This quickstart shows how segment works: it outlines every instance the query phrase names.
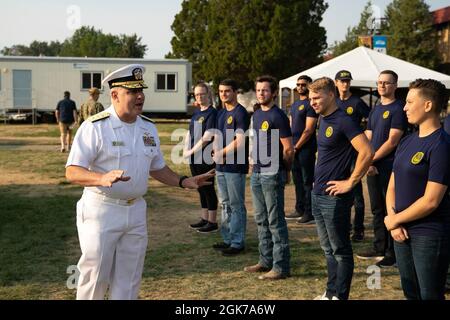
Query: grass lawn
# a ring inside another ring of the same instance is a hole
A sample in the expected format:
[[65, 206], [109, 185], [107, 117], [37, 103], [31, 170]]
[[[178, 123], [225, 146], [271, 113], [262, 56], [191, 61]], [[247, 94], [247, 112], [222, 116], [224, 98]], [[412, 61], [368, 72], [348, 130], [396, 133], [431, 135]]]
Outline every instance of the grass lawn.
[[[58, 152], [58, 137], [56, 125], [0, 125], [0, 245], [0, 299], [75, 299], [75, 290], [67, 288], [68, 267], [77, 264], [80, 254], [75, 222], [75, 205], [81, 194], [83, 188], [67, 184], [64, 177], [64, 166], [67, 156]], [[214, 243], [222, 240], [219, 233], [204, 235], [193, 232], [187, 225], [197, 220], [199, 215], [199, 201], [197, 192], [165, 186], [151, 179], [149, 191], [145, 198], [148, 204], [148, 221], [149, 241], [140, 295], [142, 299], [311, 299], [323, 292], [327, 281], [324, 257], [319, 245], [314, 225], [304, 226], [289, 223], [292, 277], [282, 281], [270, 282], [259, 281], [255, 275], [243, 272], [243, 267], [258, 262], [258, 244], [250, 191], [247, 183], [246, 198], [248, 212], [246, 250], [244, 254], [234, 257], [223, 257], [211, 248]], [[397, 268], [381, 269], [381, 289], [368, 289], [367, 282], [370, 275], [366, 271], [371, 263], [355, 259], [355, 271], [350, 299], [403, 299]], [[188, 174], [187, 166], [170, 164], [170, 132], [176, 128], [187, 128], [187, 123], [173, 124], [158, 124], [166, 162], [178, 172]], [[294, 202], [294, 189], [292, 184], [286, 187], [286, 211], [292, 211]], [[369, 248], [373, 236], [369, 231], [365, 243], [354, 245], [354, 251]], [[367, 207], [366, 226], [370, 229], [371, 217]]]

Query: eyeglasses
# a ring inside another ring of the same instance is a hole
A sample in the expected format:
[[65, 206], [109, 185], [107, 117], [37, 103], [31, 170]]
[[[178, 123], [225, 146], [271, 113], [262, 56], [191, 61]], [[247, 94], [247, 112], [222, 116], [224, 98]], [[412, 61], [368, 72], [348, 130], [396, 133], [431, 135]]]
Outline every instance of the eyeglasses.
[[297, 83], [296, 86], [299, 87], [305, 87], [308, 85], [305, 83]]
[[384, 81], [378, 81], [377, 80], [376, 85], [381, 86], [385, 86], [394, 84], [396, 83]]

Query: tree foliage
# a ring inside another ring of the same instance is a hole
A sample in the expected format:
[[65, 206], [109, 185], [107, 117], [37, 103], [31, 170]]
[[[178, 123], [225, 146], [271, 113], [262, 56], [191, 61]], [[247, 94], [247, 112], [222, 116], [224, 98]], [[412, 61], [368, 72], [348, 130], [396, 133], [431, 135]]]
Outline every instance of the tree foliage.
[[46, 56], [101, 57], [143, 58], [146, 50], [146, 45], [141, 44], [142, 38], [134, 34], [130, 36], [124, 35], [119, 35], [105, 34], [100, 30], [96, 30], [92, 27], [84, 26], [74, 32], [73, 36], [67, 39], [62, 43], [55, 41], [49, 43], [45, 42], [33, 41], [30, 46], [20, 45], [14, 45], [11, 47], [6, 47], [0, 51], [3, 55], [26, 56], [37, 56], [41, 55]]
[[326, 48], [326, 40], [325, 29], [320, 26], [323, 14], [327, 7], [323, 0], [281, 0], [277, 1], [261, 0], [185, 0], [182, 4], [182, 9], [175, 17], [172, 27], [175, 36], [171, 39], [172, 51], [165, 57], [189, 59], [193, 64], [193, 78], [212, 81], [216, 84], [223, 78], [233, 78], [240, 82], [244, 89], [252, 88], [255, 77], [262, 74], [271, 74], [280, 79], [289, 76], [294, 72], [313, 66], [320, 61], [320, 56]]
[[439, 60], [436, 48], [436, 35], [432, 27], [432, 17], [429, 11], [429, 7], [424, 0], [394, 0], [387, 6], [385, 14], [387, 19], [387, 24], [385, 32], [388, 36], [388, 54], [407, 61], [416, 64], [429, 68], [435, 68]]
[[368, 25], [368, 21], [372, 15], [371, 8], [372, 4], [370, 0], [365, 6], [360, 16], [360, 20], [357, 26], [352, 27], [348, 27], [346, 35], [344, 40], [340, 41], [335, 41], [333, 45], [332, 45], [330, 49], [334, 57], [338, 56], [351, 50], [358, 47], [358, 36], [370, 35], [370, 31]]

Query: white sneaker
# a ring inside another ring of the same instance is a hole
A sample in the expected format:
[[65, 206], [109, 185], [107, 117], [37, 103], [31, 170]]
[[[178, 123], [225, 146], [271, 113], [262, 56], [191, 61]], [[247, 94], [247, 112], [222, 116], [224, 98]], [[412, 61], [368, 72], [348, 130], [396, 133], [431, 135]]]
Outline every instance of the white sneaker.
[[337, 296], [333, 296], [331, 300], [340, 300]]
[[326, 296], [326, 292], [325, 291], [323, 295], [320, 295], [314, 298], [314, 300], [331, 300]]

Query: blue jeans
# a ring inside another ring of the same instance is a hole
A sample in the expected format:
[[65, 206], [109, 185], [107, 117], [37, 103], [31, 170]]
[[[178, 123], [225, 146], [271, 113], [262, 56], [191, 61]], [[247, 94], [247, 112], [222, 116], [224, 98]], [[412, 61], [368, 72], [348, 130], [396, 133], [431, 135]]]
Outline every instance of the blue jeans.
[[394, 247], [401, 279], [402, 288], [405, 296], [408, 300], [444, 300], [446, 277], [449, 264], [449, 238], [445, 237], [411, 236], [408, 240], [402, 243], [394, 241]]
[[290, 273], [290, 252], [287, 226], [284, 214], [284, 184], [281, 172], [273, 174], [265, 173], [253, 173], [251, 177], [251, 187], [254, 210], [255, 210], [255, 219], [257, 226], [259, 242], [259, 264], [268, 268], [272, 267], [273, 270], [286, 275]]
[[302, 149], [298, 152], [295, 155], [292, 168], [292, 173], [293, 181], [295, 185], [295, 191], [296, 197], [295, 210], [298, 212], [302, 212], [308, 215], [312, 214], [311, 213], [311, 193], [314, 175], [315, 155], [315, 150], [308, 149]]
[[351, 207], [353, 203], [353, 197], [351, 193], [337, 197], [326, 195], [320, 195], [312, 194], [312, 213], [316, 221], [316, 225], [321, 247], [325, 254], [327, 265], [328, 276], [327, 289], [327, 297], [336, 296], [342, 300], [348, 300], [354, 267], [353, 253], [350, 238], [350, 227]]
[[218, 172], [216, 174], [219, 199], [222, 210], [221, 227], [221, 233], [224, 243], [228, 244], [232, 247], [239, 249], [245, 247], [245, 237], [247, 217], [247, 211], [245, 205], [245, 183], [246, 175], [240, 173]]

